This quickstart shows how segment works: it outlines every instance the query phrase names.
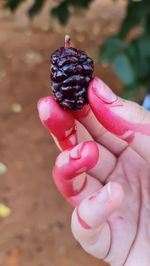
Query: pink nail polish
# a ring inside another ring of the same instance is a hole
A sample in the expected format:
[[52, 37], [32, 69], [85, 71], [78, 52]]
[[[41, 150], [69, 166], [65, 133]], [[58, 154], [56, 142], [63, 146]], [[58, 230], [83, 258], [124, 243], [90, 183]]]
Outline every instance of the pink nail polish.
[[95, 77], [93, 81], [93, 88], [94, 94], [104, 102], [110, 104], [116, 101], [118, 98], [108, 86], [99, 79]]

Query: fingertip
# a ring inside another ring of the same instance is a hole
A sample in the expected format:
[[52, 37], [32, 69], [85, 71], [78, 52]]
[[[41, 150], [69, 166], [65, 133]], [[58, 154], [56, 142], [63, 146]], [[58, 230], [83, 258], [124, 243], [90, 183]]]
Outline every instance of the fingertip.
[[89, 86], [88, 94], [89, 98], [90, 101], [91, 97], [92, 96], [93, 96], [97, 98], [97, 100], [98, 100], [106, 104], [111, 104], [115, 102], [118, 98], [116, 94], [110, 89], [108, 85], [103, 82], [102, 80], [97, 77], [94, 77], [94, 78], [91, 82]]
[[68, 179], [72, 178], [75, 174], [78, 174], [86, 171], [93, 167], [96, 163], [98, 159], [99, 155], [99, 150], [96, 143], [93, 142], [95, 141], [86, 141], [79, 144], [72, 148], [62, 152], [57, 158], [55, 164], [55, 169]]
[[[113, 210], [117, 209], [120, 205], [124, 197], [124, 192], [122, 187], [118, 182], [110, 181], [102, 188], [102, 189], [98, 191], [89, 198], [88, 201], [94, 200], [95, 201], [95, 205], [100, 206], [98, 205], [103, 203], [104, 208], [108, 209], [110, 213]], [[93, 203], [94, 205], [94, 202]]]
[[[124, 194], [122, 186], [119, 183], [110, 181], [110, 182], [106, 184], [106, 185], [96, 192], [84, 200], [82, 202], [79, 207], [79, 209], [77, 214], [78, 218], [80, 214], [80, 219], [78, 219], [78, 222], [85, 221], [92, 228], [97, 228], [109, 218], [109, 216], [119, 208], [123, 200]], [[83, 226], [83, 223], [79, 225]]]
[[118, 105], [121, 109], [123, 104], [122, 102], [105, 83], [96, 77], [95, 77], [90, 84], [88, 92], [88, 97], [90, 106], [98, 121], [109, 131], [119, 136], [120, 136], [126, 132], [127, 126], [124, 122], [122, 118], [115, 113], [116, 108], [118, 111]]
[[48, 96], [40, 98], [37, 104], [37, 107], [39, 114], [40, 119], [42, 123], [50, 118], [52, 111], [52, 110], [54, 103], [55, 105], [54, 100], [52, 96]]
[[109, 214], [113, 212], [119, 208], [122, 203], [124, 196], [124, 192], [123, 187], [117, 182], [111, 181], [107, 183], [105, 187], [106, 188], [108, 197], [104, 205], [106, 209]]
[[37, 105], [37, 110], [39, 111], [40, 104], [42, 100], [42, 99], [41, 97], [38, 101], [36, 107]]
[[38, 100], [37, 105], [37, 109], [39, 112], [40, 106], [40, 105], [44, 100], [47, 96], [43, 97], [42, 97]]
[[[53, 170], [53, 179], [58, 189], [71, 204], [77, 205], [81, 198], [82, 197], [87, 193], [95, 191], [95, 187], [99, 187], [99, 182], [96, 182], [92, 181], [93, 187], [89, 187], [90, 181], [86, 173], [89, 169], [90, 169], [96, 164], [98, 156], [98, 150], [96, 145], [90, 141], [86, 141], [84, 142], [79, 144], [73, 148], [64, 151], [59, 154], [55, 162], [55, 164]], [[85, 187], [87, 191], [88, 192], [84, 192]], [[82, 194], [82, 195], [79, 193], [83, 192]], [[76, 196], [76, 198], [72, 197]]]
[[[113, 202], [117, 202], [117, 203], [119, 206], [122, 201], [124, 196], [124, 192], [122, 187], [118, 182], [110, 181], [103, 187], [103, 188], [95, 193], [87, 199], [87, 201], [96, 200], [97, 203], [109, 204], [113, 201]], [[114, 207], [114, 204], [113, 205]]]
[[85, 141], [82, 147], [82, 158], [85, 158], [87, 162], [88, 166], [89, 169], [93, 167], [94, 167], [94, 166], [96, 163], [99, 157], [99, 150], [96, 142], [92, 141]]
[[99, 156], [99, 150], [97, 144], [93, 141], [85, 141], [79, 144], [69, 151], [69, 155], [72, 162], [75, 162], [75, 160], [78, 160], [78, 165], [80, 171], [80, 168], [86, 167], [86, 170], [89, 170], [94, 167], [98, 160]]
[[42, 98], [38, 101], [37, 106], [39, 114], [40, 119], [42, 123], [48, 130], [56, 140], [57, 141], [59, 142], [59, 146], [64, 149], [71, 147], [76, 144], [77, 140], [76, 139], [75, 120], [71, 113], [64, 111], [55, 100], [53, 96], [48, 96]]
[[108, 191], [110, 187], [111, 193], [111, 197], [114, 199], [112, 200], [116, 199], [119, 205], [121, 203], [124, 197], [124, 191], [122, 186], [118, 182], [110, 181], [108, 184]]

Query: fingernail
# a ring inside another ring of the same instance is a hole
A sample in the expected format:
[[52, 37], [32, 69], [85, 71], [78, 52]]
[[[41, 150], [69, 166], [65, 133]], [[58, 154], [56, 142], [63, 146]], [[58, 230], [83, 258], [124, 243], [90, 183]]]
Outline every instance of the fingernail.
[[51, 99], [51, 97], [50, 96], [46, 96], [41, 98], [40, 98], [37, 103], [37, 108], [39, 109], [41, 104], [45, 103], [49, 103]]
[[110, 181], [106, 186], [102, 188], [100, 192], [98, 194], [96, 198], [98, 202], [103, 203], [107, 201], [111, 196], [112, 198], [112, 186]]
[[40, 99], [38, 103], [38, 106], [39, 116], [41, 120], [41, 121], [45, 121], [50, 118], [51, 115], [50, 110], [51, 112], [49, 105], [48, 100], [43, 98], [44, 99]]
[[94, 94], [104, 102], [110, 104], [108, 103], [112, 103], [115, 102], [118, 98], [108, 86], [99, 79], [95, 77], [93, 81], [93, 88]]
[[37, 103], [37, 108], [39, 111], [40, 103], [42, 102], [43, 98], [40, 98]]
[[81, 217], [79, 213], [79, 207], [76, 208], [76, 212], [78, 220], [78, 221], [83, 228], [86, 229], [91, 229], [91, 226], [84, 221]]
[[81, 143], [79, 144], [72, 149], [70, 150], [69, 154], [71, 159], [80, 159], [81, 157], [81, 152], [83, 144], [84, 143]]

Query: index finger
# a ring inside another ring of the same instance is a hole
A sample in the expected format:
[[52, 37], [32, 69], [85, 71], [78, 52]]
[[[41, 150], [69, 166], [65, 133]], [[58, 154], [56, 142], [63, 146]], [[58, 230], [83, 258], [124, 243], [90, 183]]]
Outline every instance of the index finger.
[[82, 141], [87, 140], [93, 140], [91, 136], [88, 132], [80, 122], [76, 121], [75, 117], [68, 111], [63, 110], [51, 95], [40, 99], [37, 105], [38, 110], [40, 119], [42, 123], [48, 130], [50, 134], [51, 134], [60, 150], [64, 150], [73, 147]]

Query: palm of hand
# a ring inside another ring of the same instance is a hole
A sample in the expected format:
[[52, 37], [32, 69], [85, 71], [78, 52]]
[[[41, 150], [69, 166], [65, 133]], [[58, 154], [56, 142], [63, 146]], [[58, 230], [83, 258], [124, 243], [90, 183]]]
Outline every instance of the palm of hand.
[[[97, 218], [90, 220], [89, 215], [92, 216], [92, 212], [91, 208], [95, 209], [92, 201], [92, 205], [88, 204], [87, 207], [90, 211], [87, 215], [85, 206], [79, 208], [80, 212], [80, 217], [76, 215], [76, 208], [73, 214], [72, 221], [72, 230], [75, 237], [86, 251], [91, 254], [110, 263], [111, 265], [120, 266], [124, 265], [129, 266], [139, 266], [141, 265], [148, 266], [150, 262], [149, 246], [150, 244], [150, 231], [149, 227], [150, 217], [150, 166], [132, 147], [128, 146], [119, 154], [114, 167], [109, 175], [103, 181], [104, 184], [115, 183], [120, 184], [123, 189], [124, 193], [123, 201], [117, 198], [121, 196], [116, 196], [116, 204], [110, 199], [106, 200], [99, 204], [98, 208], [108, 208], [105, 204], [112, 205], [117, 205], [109, 209], [108, 212], [98, 214], [97, 209], [93, 212], [93, 216], [96, 214], [101, 220], [97, 222]], [[83, 222], [90, 223], [94, 227], [90, 228], [93, 232], [88, 232], [87, 228], [84, 229], [79, 226], [84, 226]], [[97, 171], [96, 176], [100, 175], [101, 165], [97, 166]], [[80, 225], [77, 227], [77, 217], [79, 220]], [[101, 177], [99, 177], [99, 181], [102, 185]], [[88, 191], [86, 197], [90, 194]], [[89, 199], [94, 198], [90, 196]], [[116, 208], [115, 212], [112, 211]], [[80, 199], [82, 201], [84, 197]]]
[[[150, 165], [131, 148], [129, 147], [124, 150], [119, 157], [116, 165], [113, 171], [109, 177], [107, 181], [115, 181], [121, 184], [124, 190], [124, 199], [119, 209], [108, 218], [108, 222], [110, 227], [111, 235], [111, 245], [109, 251], [107, 255], [108, 261], [112, 261], [113, 264], [116, 265], [149, 265], [150, 261], [149, 247], [150, 243], [150, 229], [149, 225], [150, 221]], [[147, 253], [147, 256], [144, 254]]]

